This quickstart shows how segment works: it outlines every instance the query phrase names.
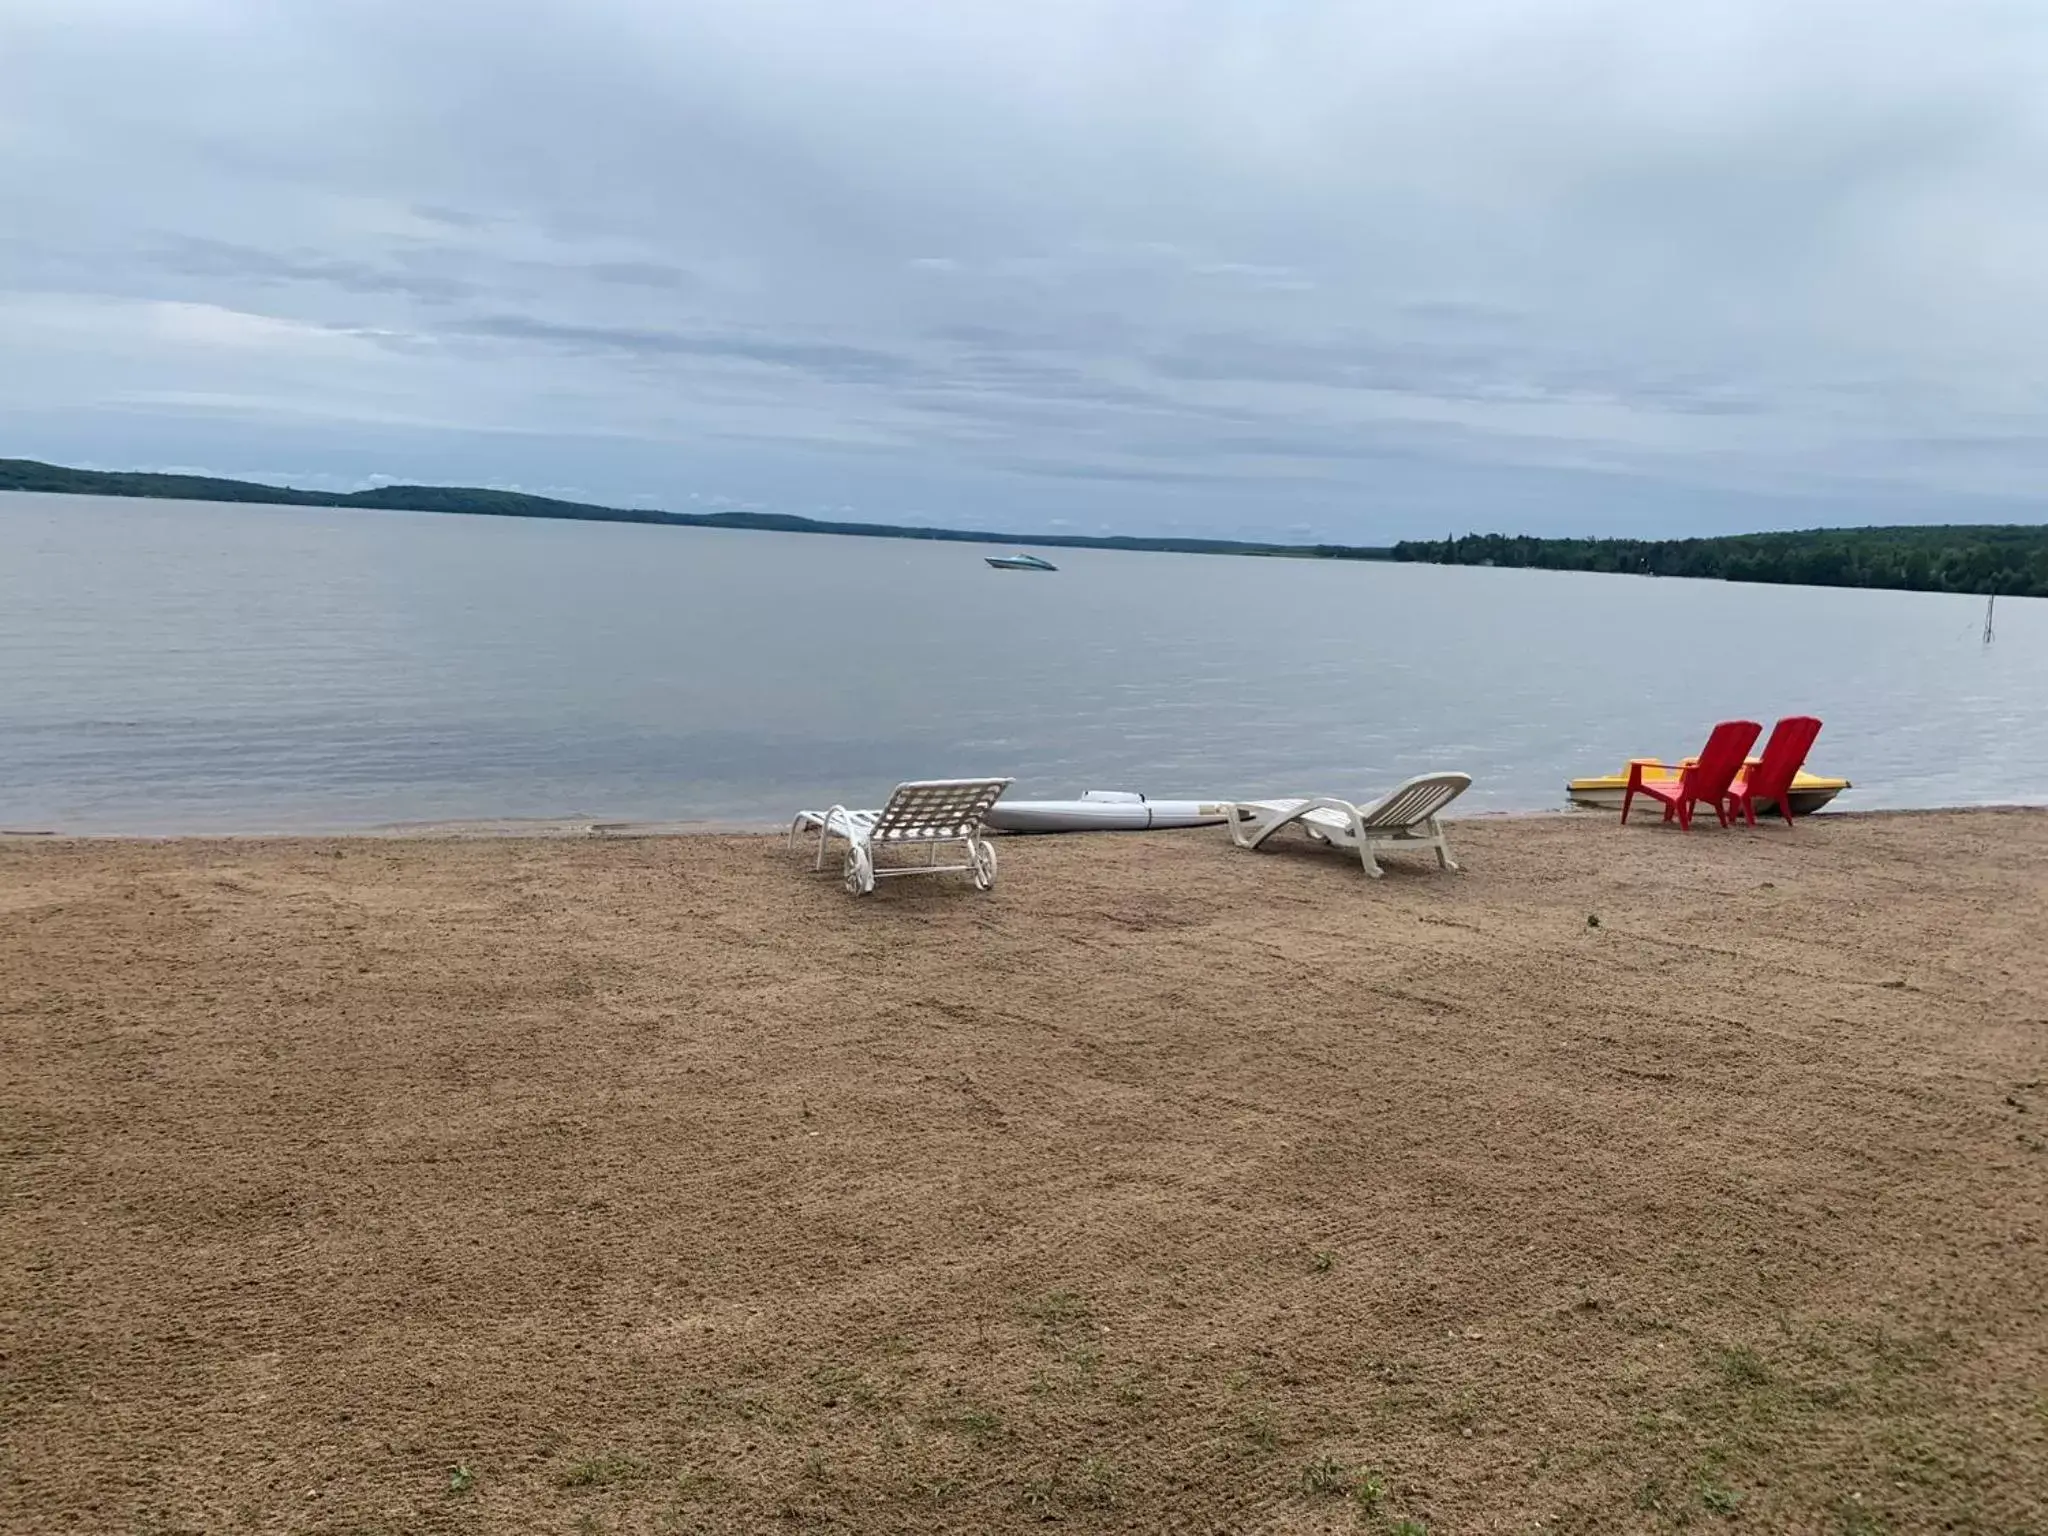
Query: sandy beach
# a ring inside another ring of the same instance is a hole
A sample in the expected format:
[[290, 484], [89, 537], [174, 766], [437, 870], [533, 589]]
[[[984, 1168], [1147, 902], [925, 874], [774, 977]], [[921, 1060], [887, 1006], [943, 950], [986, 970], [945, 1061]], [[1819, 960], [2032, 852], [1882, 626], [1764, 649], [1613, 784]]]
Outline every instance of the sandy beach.
[[1458, 876], [1397, 859], [1383, 882], [1305, 844], [1254, 857], [1213, 833], [1004, 841], [998, 890], [902, 881], [858, 902], [768, 837], [0, 842], [0, 1027], [4, 1027], [0, 1527], [19, 1532], [553, 1532], [1074, 1530], [1476, 1532], [1672, 1530], [2043, 1532], [2048, 1519], [2048, 812], [1870, 815], [1691, 837], [1589, 817], [1457, 823]]

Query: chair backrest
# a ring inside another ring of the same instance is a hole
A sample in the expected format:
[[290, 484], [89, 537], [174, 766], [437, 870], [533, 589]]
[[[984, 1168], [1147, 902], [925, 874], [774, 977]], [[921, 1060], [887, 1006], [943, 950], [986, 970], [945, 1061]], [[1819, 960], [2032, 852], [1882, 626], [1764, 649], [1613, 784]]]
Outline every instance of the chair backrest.
[[987, 812], [1013, 782], [1011, 778], [907, 782], [898, 785], [875, 822], [872, 838], [879, 841], [952, 839], [970, 836], [979, 829]]
[[1413, 827], [1434, 817], [1467, 789], [1472, 781], [1469, 775], [1455, 772], [1441, 772], [1417, 776], [1401, 784], [1375, 804], [1361, 811], [1361, 820], [1366, 829], [1397, 830]]
[[1683, 785], [1686, 792], [1699, 800], [1714, 803], [1724, 800], [1736, 775], [1742, 770], [1749, 750], [1761, 733], [1761, 725], [1752, 721], [1724, 721], [1715, 726], [1706, 745], [1692, 765], [1684, 770]]
[[1821, 720], [1810, 715], [1781, 718], [1774, 726], [1759, 763], [1744, 774], [1745, 788], [1753, 795], [1766, 799], [1778, 797], [1789, 791], [1822, 727]]

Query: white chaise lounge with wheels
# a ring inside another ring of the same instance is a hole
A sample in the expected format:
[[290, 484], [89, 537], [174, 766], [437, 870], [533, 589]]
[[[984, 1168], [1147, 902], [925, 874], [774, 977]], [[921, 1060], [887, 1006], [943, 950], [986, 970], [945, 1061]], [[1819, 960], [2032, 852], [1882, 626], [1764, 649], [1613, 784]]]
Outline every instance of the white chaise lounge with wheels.
[[1234, 803], [1227, 807], [1230, 836], [1239, 847], [1255, 849], [1284, 827], [1297, 823], [1311, 840], [1358, 853], [1367, 875], [1378, 879], [1383, 872], [1374, 858], [1375, 850], [1428, 848], [1435, 851], [1441, 868], [1456, 871], [1439, 818], [1440, 813], [1472, 784], [1469, 774], [1442, 771], [1411, 778], [1374, 803], [1362, 806], [1331, 796]]
[[[906, 782], [898, 785], [882, 810], [851, 810], [838, 804], [825, 811], [802, 811], [793, 819], [788, 837], [792, 847], [799, 833], [816, 829], [818, 840], [815, 869], [823, 870], [828, 842], [835, 837], [847, 844], [843, 872], [846, 889], [857, 896], [872, 893], [879, 878], [930, 874], [969, 873], [977, 889], [990, 890], [996, 879], [996, 851], [984, 835], [984, 817], [1013, 781], [1011, 778]], [[884, 847], [926, 848], [925, 862], [884, 866], [875, 857]], [[959, 845], [967, 862], [938, 864], [940, 847]]]

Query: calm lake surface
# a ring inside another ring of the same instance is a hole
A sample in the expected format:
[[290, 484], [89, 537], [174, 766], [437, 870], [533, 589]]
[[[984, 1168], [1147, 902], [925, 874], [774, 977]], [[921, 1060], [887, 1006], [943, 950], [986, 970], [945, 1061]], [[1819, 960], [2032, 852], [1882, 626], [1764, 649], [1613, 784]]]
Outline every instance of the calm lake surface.
[[2048, 801], [2048, 601], [2002, 599], [1988, 648], [1980, 598], [1436, 567], [1051, 550], [1056, 575], [991, 571], [979, 546], [418, 514], [0, 494], [0, 828], [127, 833], [341, 830], [402, 822], [545, 818], [775, 822], [802, 804], [878, 802], [899, 778], [1010, 773], [1019, 799], [1125, 787], [1164, 797], [1376, 791], [1425, 768], [1472, 772], [1474, 811], [1557, 808], [1567, 776], [1617, 769], [1629, 755], [1695, 751], [1716, 718], [1814, 712], [1827, 722], [1813, 765], [1856, 781], [1842, 809]]

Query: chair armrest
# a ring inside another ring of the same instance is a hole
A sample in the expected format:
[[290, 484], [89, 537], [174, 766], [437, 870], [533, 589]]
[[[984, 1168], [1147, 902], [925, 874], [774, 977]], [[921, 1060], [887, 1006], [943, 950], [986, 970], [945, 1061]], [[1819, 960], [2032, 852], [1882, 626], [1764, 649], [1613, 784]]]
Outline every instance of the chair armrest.
[[1346, 817], [1354, 837], [1364, 838], [1363, 807], [1337, 797], [1325, 796], [1314, 796], [1295, 814], [1298, 820], [1315, 810], [1329, 810], [1338, 812]]
[[[1632, 788], [1642, 788], [1648, 778], [1682, 780], [1692, 765], [1688, 764], [1673, 765], [1651, 760], [1631, 760], [1629, 767], [1628, 786]], [[1659, 771], [1654, 774], [1646, 774], [1645, 769], [1653, 767]]]

